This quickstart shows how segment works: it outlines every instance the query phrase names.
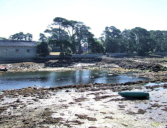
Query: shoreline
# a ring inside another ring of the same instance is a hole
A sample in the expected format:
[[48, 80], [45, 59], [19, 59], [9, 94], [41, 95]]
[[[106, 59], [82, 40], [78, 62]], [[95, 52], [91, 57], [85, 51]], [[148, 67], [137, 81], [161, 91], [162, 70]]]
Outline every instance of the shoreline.
[[[165, 128], [167, 125], [166, 121], [167, 117], [166, 115], [167, 107], [167, 84], [151, 86], [140, 86], [141, 84], [161, 82], [167, 82], [166, 75], [167, 71], [163, 71], [159, 65], [152, 64], [151, 71], [148, 67], [148, 63], [144, 65], [141, 61], [136, 65], [136, 60], [134, 60], [134, 65], [131, 61], [124, 59], [115, 59], [111, 58], [111, 59], [99, 62], [89, 63], [78, 62], [72, 63], [52, 61], [44, 63], [25, 62], [9, 64], [2, 64], [5, 66], [9, 66], [10, 72], [45, 71], [91, 70], [95, 69], [102, 70], [106, 69], [109, 72], [115, 72], [119, 74], [125, 74], [129, 72], [134, 72], [134, 76], [151, 78], [147, 80], [133, 82], [129, 82], [117, 84], [109, 84], [105, 83], [97, 84], [88, 84], [70, 85], [46, 88], [44, 87], [39, 87], [35, 86], [26, 88], [0, 91], [0, 127], [6, 128], [11, 127], [18, 128], [18, 127], [57, 128], [79, 127], [82, 128], [107, 128], [116, 127], [120, 128], [129, 127], [146, 127]], [[142, 91], [149, 92], [151, 98], [142, 100], [128, 100], [118, 95], [118, 92], [123, 91]], [[139, 68], [134, 68], [135, 66], [139, 66]], [[144, 71], [140, 69], [144, 67]], [[159, 60], [155, 62], [161, 61]]]
[[[138, 83], [142, 83], [138, 81], [136, 85], [127, 82], [120, 85], [111, 86], [103, 84], [87, 84], [68, 86], [64, 86], [45, 88], [30, 87], [22, 89], [7, 90], [1, 91], [0, 104], [1, 115], [0, 116], [0, 126], [5, 128], [6, 127], [37, 127], [52, 128], [56, 127], [60, 128], [73, 127], [89, 128], [93, 127], [96, 128], [100, 128], [107, 127], [105, 128], [118, 127], [157, 127], [161, 128], [165, 127], [166, 123], [166, 119], [167, 103], [165, 99], [167, 99], [167, 84], [155, 87], [156, 88], [138, 86]], [[131, 90], [137, 91], [135, 90], [145, 91], [150, 93], [150, 98], [142, 100], [128, 100], [118, 95], [118, 92], [122, 90], [126, 91]], [[165, 89], [157, 89], [157, 87], [162, 87]]]

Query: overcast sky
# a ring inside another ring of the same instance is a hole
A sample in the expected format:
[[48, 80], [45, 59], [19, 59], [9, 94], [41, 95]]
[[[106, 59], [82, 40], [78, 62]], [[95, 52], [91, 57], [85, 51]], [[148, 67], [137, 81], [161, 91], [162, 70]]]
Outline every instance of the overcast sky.
[[144, 28], [148, 30], [167, 30], [167, 0], [0, 0], [0, 37], [4, 37], [8, 38], [11, 35], [20, 32], [29, 33], [33, 34], [33, 40], [39, 40], [39, 33], [43, 33], [47, 26], [52, 23], [55, 17], [61, 17], [65, 18], [69, 20], [74, 20], [84, 22], [84, 24], [90, 27], [92, 32], [97, 38], [100, 37], [106, 26], [114, 26], [122, 31], [122, 30], [127, 29], [131, 29], [136, 27], [140, 27]]

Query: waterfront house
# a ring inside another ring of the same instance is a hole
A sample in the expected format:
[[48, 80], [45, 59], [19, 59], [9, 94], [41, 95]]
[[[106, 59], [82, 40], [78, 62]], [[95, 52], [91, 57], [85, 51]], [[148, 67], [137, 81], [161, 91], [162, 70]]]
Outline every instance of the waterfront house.
[[32, 59], [36, 57], [37, 55], [36, 49], [37, 45], [37, 42], [33, 41], [26, 41], [10, 40], [0, 40], [0, 60], [21, 60]]

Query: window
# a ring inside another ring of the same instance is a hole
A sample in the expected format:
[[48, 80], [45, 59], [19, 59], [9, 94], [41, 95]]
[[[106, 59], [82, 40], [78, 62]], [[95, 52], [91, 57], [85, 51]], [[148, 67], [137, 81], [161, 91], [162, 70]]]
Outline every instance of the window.
[[28, 54], [30, 51], [30, 49], [27, 49]]
[[17, 54], [19, 51], [18, 49], [15, 50]]
[[7, 50], [5, 48], [4, 52], [7, 53]]

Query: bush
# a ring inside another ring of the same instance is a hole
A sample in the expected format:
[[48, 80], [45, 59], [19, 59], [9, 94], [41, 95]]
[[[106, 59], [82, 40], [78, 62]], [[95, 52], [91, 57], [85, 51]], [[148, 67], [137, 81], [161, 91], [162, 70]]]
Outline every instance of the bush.
[[43, 56], [44, 57], [48, 55], [49, 55], [49, 54], [51, 50], [51, 49], [47, 43], [45, 42], [39, 42], [37, 46], [37, 53], [39, 56]]
[[67, 48], [61, 52], [59, 56], [61, 58], [65, 58], [63, 57], [67, 58], [65, 57], [70, 58], [72, 57], [72, 51], [69, 47]]
[[139, 49], [138, 54], [140, 56], [145, 56], [146, 54], [143, 49]]

